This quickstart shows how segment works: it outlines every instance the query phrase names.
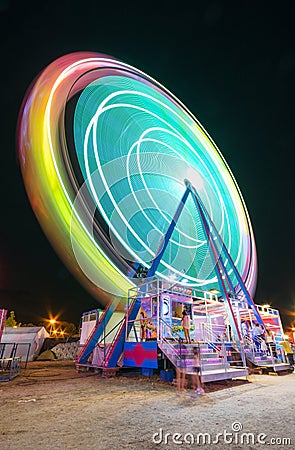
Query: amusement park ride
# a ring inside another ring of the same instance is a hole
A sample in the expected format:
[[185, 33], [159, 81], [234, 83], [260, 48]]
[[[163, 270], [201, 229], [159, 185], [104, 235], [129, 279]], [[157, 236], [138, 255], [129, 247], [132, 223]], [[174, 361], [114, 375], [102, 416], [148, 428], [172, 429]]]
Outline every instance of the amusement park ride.
[[[120, 357], [124, 356], [120, 363], [126, 367], [138, 367], [154, 369], [159, 367], [159, 357], [169, 360], [172, 365], [177, 367], [177, 362], [181, 357], [186, 359], [186, 371], [190, 373], [193, 360], [191, 348], [196, 345], [201, 346], [202, 382], [238, 377], [248, 374], [247, 365], [260, 367], [267, 371], [285, 371], [289, 366], [281, 353], [281, 360], [276, 352], [280, 347], [283, 331], [278, 311], [269, 307], [256, 306], [251, 297], [210, 217], [194, 188], [189, 181], [185, 180], [186, 190], [161, 244], [159, 251], [145, 275], [140, 286], [129, 290], [128, 302], [125, 314], [117, 316], [111, 327], [107, 326], [115, 311], [116, 305], [112, 302], [98, 320], [95, 311], [89, 312], [93, 316], [91, 322], [88, 312], [82, 316], [82, 328], [88, 337], [82, 339], [83, 347], [77, 360], [77, 368], [84, 366], [95, 351], [90, 364], [101, 368], [113, 368], [117, 366]], [[210, 252], [220, 288], [211, 292], [193, 290], [174, 283], [153, 279], [189, 194], [191, 193], [200, 215], [210, 248]], [[264, 330], [267, 326], [276, 344], [264, 352], [256, 347], [250, 333], [254, 323], [260, 324]], [[193, 324], [192, 343], [183, 343], [185, 339], [180, 323], [183, 306], [189, 311]], [[229, 260], [230, 268], [237, 280], [235, 287], [225, 266], [225, 260]], [[141, 335], [142, 322], [146, 328], [144, 340]], [[242, 323], [249, 323], [251, 327], [247, 330], [243, 329]], [[92, 322], [92, 330], [84, 328]], [[219, 243], [221, 251], [217, 250]]]
[[[77, 360], [77, 367], [91, 364], [101, 368], [138, 367], [149, 370], [176, 366], [179, 359], [185, 359], [188, 374], [190, 370], [192, 347], [201, 346], [203, 381], [237, 377], [248, 373], [247, 365], [256, 365], [275, 371], [289, 367], [280, 357], [278, 344], [269, 345], [267, 351], [261, 351], [260, 344], [253, 340], [249, 331], [255, 323], [269, 330], [273, 339], [281, 340], [283, 332], [277, 310], [255, 306], [252, 298], [256, 284], [256, 254], [254, 236], [248, 212], [237, 184], [219, 149], [194, 116], [176, 97], [151, 77], [131, 66], [110, 56], [92, 53], [75, 53], [63, 57], [49, 65], [40, 75], [27, 93], [20, 114], [18, 136], [19, 153], [26, 189], [36, 216], [57, 252], [78, 279], [106, 309], [83, 314], [81, 341], [83, 346]], [[185, 344], [180, 321], [185, 304], [191, 320], [191, 344]]]

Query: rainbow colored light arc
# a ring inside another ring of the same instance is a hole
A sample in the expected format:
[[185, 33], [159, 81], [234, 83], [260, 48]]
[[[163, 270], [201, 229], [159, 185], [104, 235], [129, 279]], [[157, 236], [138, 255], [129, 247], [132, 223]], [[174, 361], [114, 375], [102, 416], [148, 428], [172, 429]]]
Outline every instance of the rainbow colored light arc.
[[[134, 67], [106, 55], [84, 52], [67, 55], [53, 62], [39, 76], [25, 97], [20, 114], [18, 132], [18, 146], [24, 182], [34, 211], [43, 229], [59, 255], [86, 288], [101, 301], [116, 297], [126, 297], [128, 289], [136, 285], [137, 281], [134, 275], [138, 263], [148, 268], [155, 256], [185, 190], [184, 180], [189, 179], [194, 186], [224, 242], [249, 291], [253, 294], [256, 286], [257, 262], [254, 236], [246, 206], [234, 177], [216, 145], [190, 111], [172, 94], [155, 80]], [[173, 278], [189, 287], [209, 289], [218, 287], [214, 266], [196, 209], [191, 198], [186, 204], [155, 275], [165, 279]]]

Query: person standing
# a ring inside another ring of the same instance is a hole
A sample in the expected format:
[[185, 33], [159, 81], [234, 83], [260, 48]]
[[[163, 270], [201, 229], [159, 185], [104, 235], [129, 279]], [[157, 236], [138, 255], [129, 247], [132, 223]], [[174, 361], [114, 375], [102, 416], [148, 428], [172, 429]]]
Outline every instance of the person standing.
[[266, 330], [265, 337], [266, 343], [268, 347], [269, 355], [272, 357], [277, 358], [276, 346], [274, 340], [274, 335], [272, 331], [267, 329]]
[[263, 329], [257, 324], [259, 323], [255, 323], [251, 331], [252, 338], [255, 345], [255, 348], [256, 352], [260, 352], [261, 350], [261, 343], [262, 339], [261, 334], [262, 336], [264, 332]]
[[232, 340], [232, 335], [230, 322], [227, 313], [225, 313], [224, 322], [226, 330], [226, 340], [227, 342], [231, 342]]
[[249, 329], [247, 322], [244, 320], [242, 320], [241, 325], [241, 331], [242, 337], [246, 339], [248, 337]]
[[283, 348], [286, 355], [288, 359], [290, 366], [294, 366], [294, 361], [293, 350], [290, 343], [287, 340], [283, 340], [280, 344]]
[[192, 369], [194, 374], [193, 374], [192, 378], [194, 393], [192, 396], [193, 399], [196, 395], [202, 395], [206, 393], [202, 387], [201, 380], [200, 374], [201, 376], [201, 362], [200, 347], [198, 346], [193, 348], [193, 365]]
[[181, 324], [183, 328], [184, 331], [185, 341], [186, 339], [185, 343], [191, 344], [190, 331], [190, 317], [185, 307], [182, 312], [182, 319]]
[[186, 382], [186, 361], [185, 357], [184, 350], [182, 347], [181, 338], [179, 341], [179, 354], [176, 360], [176, 377], [177, 395], [181, 395], [180, 394], [185, 392]]
[[140, 316], [140, 338], [141, 342], [145, 341], [146, 339], [146, 321], [145, 316], [143, 312], [144, 311], [141, 311]]

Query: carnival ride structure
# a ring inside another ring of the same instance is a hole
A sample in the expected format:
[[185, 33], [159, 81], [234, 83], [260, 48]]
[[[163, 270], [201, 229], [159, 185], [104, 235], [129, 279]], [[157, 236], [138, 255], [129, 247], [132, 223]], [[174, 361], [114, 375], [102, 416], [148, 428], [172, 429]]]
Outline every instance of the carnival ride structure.
[[[132, 333], [136, 341], [135, 323], [142, 308], [142, 300], [149, 297], [149, 282], [158, 287], [156, 343], [162, 344], [160, 302], [164, 284], [177, 285], [187, 290], [219, 291], [232, 327], [236, 348], [245, 367], [244, 352], [239, 325], [232, 306], [233, 298], [248, 305], [259, 323], [264, 324], [252, 300], [256, 285], [257, 263], [254, 235], [245, 203], [233, 175], [215, 143], [191, 112], [167, 89], [147, 74], [113, 57], [101, 54], [81, 52], [63, 56], [49, 65], [32, 84], [21, 107], [18, 126], [18, 148], [24, 182], [33, 209], [44, 231], [55, 249], [67, 266], [91, 294], [106, 308], [87, 340], [78, 358], [78, 364], [86, 364], [99, 342], [103, 348], [102, 367], [115, 367], [123, 352], [128, 355], [137, 353], [126, 346]], [[147, 352], [154, 355], [158, 352], [150, 342], [146, 341]], [[111, 327], [115, 314], [118, 319]], [[105, 343], [111, 337], [113, 342]]]

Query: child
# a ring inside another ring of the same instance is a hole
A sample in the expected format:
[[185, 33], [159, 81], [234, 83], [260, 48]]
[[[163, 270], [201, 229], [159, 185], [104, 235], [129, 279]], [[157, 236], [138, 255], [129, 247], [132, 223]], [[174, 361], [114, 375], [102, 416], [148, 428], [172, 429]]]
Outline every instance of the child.
[[176, 376], [177, 394], [179, 395], [185, 392], [186, 374], [186, 367], [185, 360], [180, 354], [180, 358], [176, 361]]
[[176, 360], [176, 375], [177, 395], [179, 395], [185, 392], [186, 378], [186, 361], [185, 357], [184, 350], [182, 347], [181, 338], [179, 341], [180, 346], [179, 348], [179, 352], [178, 356]]
[[200, 378], [201, 366], [200, 350], [199, 346], [193, 348], [193, 353], [194, 357], [193, 362], [193, 366], [192, 368], [194, 373], [193, 378], [193, 387], [195, 391], [196, 392], [193, 394], [193, 398], [196, 394], [200, 394], [201, 395], [206, 393], [202, 387]]

